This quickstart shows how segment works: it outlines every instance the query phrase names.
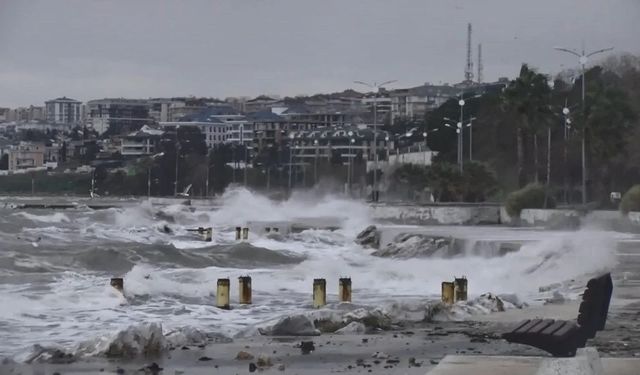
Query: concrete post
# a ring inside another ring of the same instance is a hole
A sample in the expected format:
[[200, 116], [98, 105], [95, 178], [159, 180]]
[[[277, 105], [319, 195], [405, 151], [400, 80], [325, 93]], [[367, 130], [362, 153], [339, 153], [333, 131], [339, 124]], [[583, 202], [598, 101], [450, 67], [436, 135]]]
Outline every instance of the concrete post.
[[230, 310], [230, 281], [227, 277], [223, 279], [217, 279], [217, 286], [216, 305], [218, 308]]
[[236, 227], [235, 230], [236, 237], [236, 241], [240, 241], [241, 240], [241, 236], [242, 228], [240, 227]]
[[247, 227], [243, 228], [242, 229], [242, 239], [244, 240], [248, 240], [249, 234], [249, 228], [245, 228]]
[[456, 302], [459, 301], [466, 301], [467, 299], [467, 281], [466, 277], [463, 276], [462, 278], [454, 278], [454, 298]]
[[252, 295], [251, 276], [240, 276], [239, 279], [239, 304], [252, 304]]
[[454, 283], [452, 282], [442, 282], [442, 302], [446, 304], [452, 304], [454, 301]]
[[351, 279], [349, 278], [340, 278], [339, 281], [339, 291], [340, 301], [343, 302], [351, 302], [352, 298], [352, 286]]
[[203, 228], [203, 231], [200, 233], [202, 237], [203, 241], [210, 242], [212, 241], [212, 228], [210, 227], [206, 228]]
[[123, 282], [123, 278], [111, 278], [110, 283], [111, 286], [120, 292], [123, 293], [124, 284]]
[[313, 286], [313, 308], [319, 308], [326, 305], [326, 279], [314, 279]]

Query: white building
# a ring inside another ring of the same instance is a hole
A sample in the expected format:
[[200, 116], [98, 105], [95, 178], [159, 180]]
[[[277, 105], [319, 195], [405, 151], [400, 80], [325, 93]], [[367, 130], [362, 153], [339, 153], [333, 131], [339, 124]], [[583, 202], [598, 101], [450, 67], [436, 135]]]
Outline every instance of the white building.
[[244, 116], [238, 114], [234, 109], [226, 105], [221, 106], [210, 106], [194, 114], [188, 115], [177, 121], [161, 122], [160, 126], [165, 128], [169, 127], [188, 126], [192, 126], [197, 127], [204, 136], [208, 148], [211, 148], [218, 144], [229, 143], [240, 143], [240, 128], [244, 128], [243, 135], [243, 142], [250, 145], [253, 141], [253, 131], [252, 124], [248, 124]]
[[124, 156], [135, 156], [150, 155], [155, 153], [158, 142], [164, 133], [164, 131], [162, 130], [150, 128], [145, 124], [139, 131], [133, 132], [122, 138], [121, 142], [120, 153]]
[[82, 120], [81, 102], [76, 100], [65, 97], [50, 100], [45, 102], [45, 117], [48, 122], [56, 124], [79, 124]]

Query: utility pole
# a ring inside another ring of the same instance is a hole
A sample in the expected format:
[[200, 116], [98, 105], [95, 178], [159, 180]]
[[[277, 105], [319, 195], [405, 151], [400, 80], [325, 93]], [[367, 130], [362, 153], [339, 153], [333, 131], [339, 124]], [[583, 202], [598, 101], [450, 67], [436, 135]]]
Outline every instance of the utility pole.
[[585, 52], [584, 43], [581, 52], [571, 49], [560, 47], [554, 47], [554, 49], [561, 51], [566, 52], [578, 57], [581, 68], [581, 83], [582, 85], [581, 92], [583, 119], [583, 127], [581, 137], [582, 179], [582, 202], [585, 206], [587, 202], [587, 178], [586, 149], [586, 133], [587, 129], [586, 116], [585, 93], [585, 88], [586, 84], [585, 81], [586, 65], [588, 62], [589, 57], [601, 53], [613, 50], [613, 47], [606, 48], [590, 52], [589, 53]]
[[378, 154], [377, 133], [377, 108], [378, 94], [381, 88], [386, 85], [391, 83], [398, 82], [395, 80], [391, 80], [378, 84], [374, 82], [371, 84], [361, 81], [354, 81], [354, 83], [363, 85], [375, 90], [373, 112], [373, 123], [374, 133], [373, 140], [374, 146], [373, 148], [374, 156], [373, 187], [372, 192], [372, 201], [378, 201], [378, 187], [377, 176], [379, 156]]

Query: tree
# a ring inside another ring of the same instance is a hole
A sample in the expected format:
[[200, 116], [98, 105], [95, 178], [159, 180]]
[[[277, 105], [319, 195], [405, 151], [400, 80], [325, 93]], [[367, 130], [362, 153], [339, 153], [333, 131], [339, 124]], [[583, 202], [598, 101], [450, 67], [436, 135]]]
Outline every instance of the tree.
[[548, 96], [550, 89], [547, 83], [547, 77], [529, 68], [527, 64], [523, 64], [518, 78], [510, 83], [503, 93], [503, 108], [507, 111], [511, 111], [517, 114], [519, 121], [515, 124], [516, 128], [516, 137], [518, 180], [519, 186], [524, 186], [528, 179], [525, 167], [525, 138], [528, 132], [532, 135], [533, 142], [534, 180], [538, 182], [538, 160], [537, 133], [539, 129], [537, 122], [547, 110], [547, 106]]

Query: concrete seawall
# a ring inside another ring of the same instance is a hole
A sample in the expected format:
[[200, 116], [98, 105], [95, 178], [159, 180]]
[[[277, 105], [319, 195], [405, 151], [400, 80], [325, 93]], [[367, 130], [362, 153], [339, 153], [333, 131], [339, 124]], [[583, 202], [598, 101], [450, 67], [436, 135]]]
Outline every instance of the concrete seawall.
[[594, 223], [613, 228], [640, 228], [640, 212], [632, 212], [627, 215], [614, 211], [597, 210], [586, 213], [578, 210], [568, 209], [523, 209], [519, 217], [514, 218], [508, 215], [504, 206], [494, 205], [387, 205], [380, 204], [371, 206], [373, 218], [378, 221], [398, 224], [417, 225], [498, 225], [521, 226], [539, 226], [551, 228], [566, 228], [577, 227], [582, 223]]

